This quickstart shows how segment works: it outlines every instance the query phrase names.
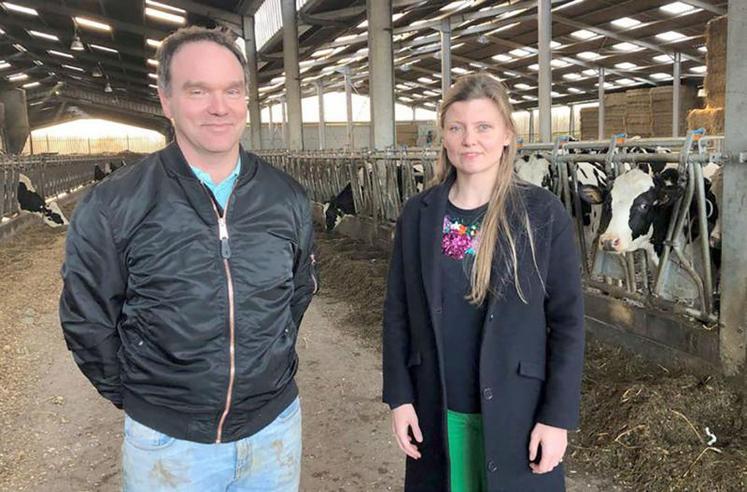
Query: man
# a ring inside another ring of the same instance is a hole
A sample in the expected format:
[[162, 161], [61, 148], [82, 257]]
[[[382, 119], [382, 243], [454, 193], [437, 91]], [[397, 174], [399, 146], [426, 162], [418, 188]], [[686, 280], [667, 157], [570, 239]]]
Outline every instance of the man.
[[300, 184], [239, 147], [246, 120], [245, 60], [228, 33], [191, 26], [166, 37], [158, 51], [158, 92], [165, 115], [172, 121], [176, 142], [100, 182], [78, 205], [68, 231], [60, 313], [65, 338], [77, 364], [102, 395], [126, 413], [123, 452], [123, 483], [125, 491], [189, 490], [294, 491], [299, 488], [301, 448], [301, 415], [294, 376], [297, 368], [295, 344], [301, 319], [316, 289], [310, 204]]

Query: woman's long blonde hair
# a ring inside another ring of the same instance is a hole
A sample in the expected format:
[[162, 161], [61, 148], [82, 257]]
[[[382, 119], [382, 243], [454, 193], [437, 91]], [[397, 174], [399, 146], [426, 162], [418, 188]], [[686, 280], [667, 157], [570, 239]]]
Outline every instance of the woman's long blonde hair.
[[[480, 238], [471, 272], [471, 291], [467, 298], [471, 303], [478, 305], [484, 302], [491, 288], [491, 276], [496, 247], [499, 243], [503, 251], [504, 265], [497, 265], [498, 282], [505, 283], [513, 279], [514, 288], [522, 301], [528, 303], [519, 279], [518, 264], [518, 252], [523, 235], [527, 236], [535, 268], [538, 272], [535, 255], [534, 241], [527, 212], [518, 190], [519, 185], [514, 177], [513, 164], [517, 151], [515, 123], [512, 118], [512, 110], [506, 89], [500, 81], [488, 74], [480, 73], [459, 78], [446, 93], [439, 109], [439, 128], [443, 136], [445, 115], [452, 103], [484, 98], [491, 100], [497, 107], [503, 118], [506, 130], [511, 134], [510, 143], [503, 149], [495, 184], [480, 230]], [[434, 184], [444, 183], [456, 170], [449, 160], [442, 139], [441, 150], [436, 165]], [[518, 225], [512, 228], [511, 222]], [[509, 218], [509, 211], [513, 212]]]

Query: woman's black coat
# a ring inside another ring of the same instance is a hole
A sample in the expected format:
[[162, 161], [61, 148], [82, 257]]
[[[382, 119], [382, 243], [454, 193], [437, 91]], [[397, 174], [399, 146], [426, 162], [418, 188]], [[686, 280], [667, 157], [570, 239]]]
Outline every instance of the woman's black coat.
[[[564, 475], [562, 464], [549, 473], [535, 476], [529, 467], [528, 448], [530, 434], [536, 422], [567, 429], [577, 428], [584, 346], [583, 305], [579, 261], [572, 222], [559, 200], [548, 191], [531, 185], [519, 185], [519, 195], [524, 201], [534, 235], [536, 267], [531, 255], [527, 235], [517, 232], [518, 270], [527, 304], [522, 302], [503, 268], [505, 248], [499, 247], [495, 257], [492, 284], [497, 294], [489, 296], [479, 362], [481, 402], [485, 440], [485, 466], [489, 491], [564, 491]], [[404, 403], [414, 403], [424, 441], [418, 445], [422, 455], [419, 460], [407, 459], [405, 491], [449, 491], [448, 455], [445, 428], [445, 393], [443, 366], [444, 347], [441, 338], [442, 289], [437, 257], [440, 252], [442, 226], [452, 178], [445, 183], [427, 190], [408, 201], [397, 223], [385, 305], [383, 337], [383, 400], [393, 408]], [[508, 209], [512, 230], [520, 232], [520, 207], [509, 203]]]

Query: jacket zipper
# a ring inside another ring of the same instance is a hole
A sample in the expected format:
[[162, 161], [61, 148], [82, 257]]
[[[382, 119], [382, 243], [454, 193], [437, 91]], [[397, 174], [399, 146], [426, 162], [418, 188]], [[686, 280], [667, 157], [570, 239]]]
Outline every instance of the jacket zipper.
[[219, 238], [222, 258], [226, 275], [229, 307], [229, 380], [224, 409], [218, 424], [215, 443], [218, 444], [222, 442], [222, 430], [230, 409], [235, 376], [235, 320], [234, 293], [232, 277], [229, 264], [229, 259], [231, 255], [228, 228], [226, 218], [228, 207], [233, 192], [233, 188], [226, 202], [222, 217], [218, 210], [212, 196], [204, 185], [203, 185], [209, 197], [217, 218], [219, 227]]

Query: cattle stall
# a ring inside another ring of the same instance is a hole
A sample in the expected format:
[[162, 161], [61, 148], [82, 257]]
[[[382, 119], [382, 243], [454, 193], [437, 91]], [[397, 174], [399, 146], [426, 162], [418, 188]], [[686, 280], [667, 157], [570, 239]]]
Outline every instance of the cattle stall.
[[94, 181], [94, 172], [96, 165], [114, 159], [131, 161], [138, 154], [116, 155], [10, 155], [0, 154], [0, 217], [9, 217], [19, 211], [17, 192], [20, 174], [27, 176], [31, 181], [37, 193], [45, 199], [50, 199], [60, 194], [69, 192]]
[[[641, 139], [615, 135], [608, 141], [573, 141], [568, 137], [558, 137], [555, 142], [519, 145], [517, 158], [532, 153], [541, 153], [549, 161], [552, 178], [549, 189], [559, 197], [575, 220], [587, 301], [587, 319], [615, 340], [656, 357], [683, 356], [684, 362], [703, 367], [717, 367], [719, 363], [718, 333], [720, 272], [713, 267], [713, 249], [710, 244], [709, 204], [705, 194], [703, 167], [709, 165], [720, 166], [724, 160], [721, 137], [704, 136], [701, 132], [690, 132], [687, 137]], [[269, 162], [292, 175], [307, 189], [312, 200], [322, 205], [351, 183], [357, 214], [348, 221], [368, 221], [389, 232], [405, 200], [417, 192], [413, 184], [420, 168], [427, 184], [433, 179], [437, 154], [433, 149], [402, 148], [382, 151], [275, 151], [261, 153]], [[648, 253], [641, 250], [616, 254], [602, 249], [599, 243], [599, 213], [585, 224], [582, 217], [582, 198], [579, 192], [579, 163], [592, 163], [605, 173], [610, 187], [627, 171], [644, 167], [650, 169], [668, 167], [675, 171], [682, 195], [673, 206], [658, 261], [653, 265]]]

